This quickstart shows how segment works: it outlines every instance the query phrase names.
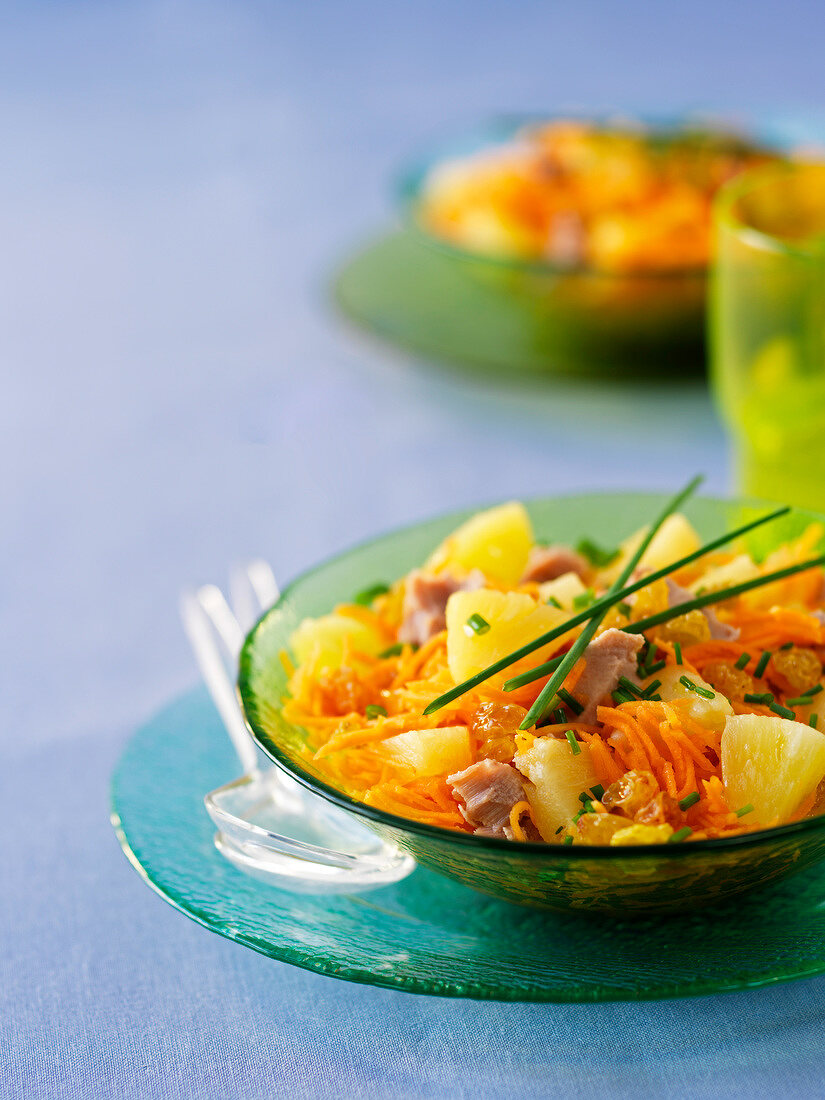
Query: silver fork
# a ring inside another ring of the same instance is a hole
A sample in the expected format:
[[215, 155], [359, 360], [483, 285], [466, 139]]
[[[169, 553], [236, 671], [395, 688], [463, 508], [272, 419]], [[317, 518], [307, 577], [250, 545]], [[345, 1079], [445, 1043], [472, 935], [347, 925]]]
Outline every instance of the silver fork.
[[268, 563], [258, 560], [232, 570], [229, 589], [232, 607], [218, 587], [210, 584], [181, 594], [180, 613], [200, 670], [239, 759], [244, 774], [204, 796], [205, 807], [216, 826], [215, 843], [222, 855], [244, 872], [297, 893], [339, 893], [360, 892], [401, 880], [416, 867], [412, 858], [382, 839], [353, 815], [339, 809], [298, 783], [282, 768], [267, 759], [252, 737], [240, 706], [235, 683], [238, 659], [246, 631], [278, 599], [278, 588]]

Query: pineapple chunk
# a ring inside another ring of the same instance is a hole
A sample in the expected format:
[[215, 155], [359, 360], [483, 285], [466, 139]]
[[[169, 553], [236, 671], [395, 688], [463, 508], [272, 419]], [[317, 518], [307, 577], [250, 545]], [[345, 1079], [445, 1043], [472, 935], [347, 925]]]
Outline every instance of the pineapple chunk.
[[452, 774], [468, 768], [472, 762], [469, 732], [464, 725], [407, 731], [389, 738], [382, 743], [384, 750], [396, 764], [413, 769], [417, 775], [423, 776]]
[[[540, 635], [564, 623], [568, 617], [566, 612], [538, 602], [525, 593], [504, 593], [487, 588], [468, 592], [457, 592], [450, 596], [446, 607], [448, 665], [454, 681], [458, 683], [472, 676], [490, 664]], [[573, 632], [569, 632], [545, 648], [530, 654], [525, 663], [518, 662], [499, 675], [497, 682], [515, 675], [521, 670], [538, 664], [560, 648]], [[490, 626], [484, 633], [476, 633], [466, 624], [473, 614], [480, 616]]]
[[521, 210], [525, 184], [523, 174], [507, 162], [476, 158], [469, 161], [457, 160], [445, 162], [429, 173], [421, 210], [424, 220], [442, 236], [454, 239], [472, 250], [493, 255], [512, 255], [533, 256], [535, 252], [534, 231]]
[[759, 569], [748, 554], [741, 554], [724, 564], [712, 567], [700, 577], [692, 587], [695, 591], [700, 588], [709, 591], [715, 591], [750, 580], [758, 575]]
[[[685, 699], [691, 702], [687, 712], [695, 721], [708, 728], [720, 732], [725, 728], [726, 721], [734, 712], [728, 699], [695, 673], [688, 673], [683, 666], [669, 666], [644, 681], [644, 687], [657, 680], [661, 682], [656, 691], [665, 702]], [[680, 681], [681, 676], [686, 676], [695, 685], [713, 693], [713, 699], [707, 699], [683, 685]]]
[[536, 824], [543, 839], [548, 842], [558, 842], [557, 829], [568, 824], [582, 806], [578, 796], [598, 782], [587, 745], [581, 745], [579, 755], [574, 755], [568, 742], [550, 737], [535, 738], [530, 747], [517, 752], [513, 760], [514, 765], [529, 781], [525, 786], [525, 792], [532, 809]]
[[534, 540], [530, 519], [523, 504], [511, 502], [480, 513], [469, 519], [442, 543], [427, 562], [426, 568], [430, 570], [446, 570], [465, 575], [477, 568], [490, 580], [508, 586], [517, 584], [525, 569], [529, 552]]
[[578, 596], [587, 591], [586, 587], [577, 573], [573, 572], [568, 572], [553, 580], [542, 583], [539, 587], [539, 598], [544, 604], [554, 598], [566, 610], [573, 610], [573, 600]]
[[825, 776], [825, 736], [807, 725], [773, 716], [739, 715], [728, 719], [721, 741], [721, 758], [722, 774], [728, 803], [733, 811], [750, 804], [755, 808], [746, 822], [765, 825], [789, 821], [802, 801], [812, 793]]
[[669, 824], [654, 825], [646, 824], [633, 824], [614, 833], [609, 842], [611, 846], [629, 846], [666, 843], [673, 834], [674, 830]]
[[[688, 520], [680, 513], [675, 513], [666, 519], [654, 537], [641, 559], [640, 566], [656, 570], [665, 566], [699, 549], [701, 545], [700, 538]], [[643, 527], [621, 543], [619, 556], [600, 576], [603, 581], [612, 581], [617, 577], [641, 543], [649, 528]]]
[[308, 673], [316, 676], [321, 670], [341, 666], [346, 645], [366, 654], [378, 654], [386, 645], [386, 641], [379, 633], [360, 621], [341, 614], [333, 613], [321, 617], [304, 619], [290, 637], [290, 646], [298, 664]]

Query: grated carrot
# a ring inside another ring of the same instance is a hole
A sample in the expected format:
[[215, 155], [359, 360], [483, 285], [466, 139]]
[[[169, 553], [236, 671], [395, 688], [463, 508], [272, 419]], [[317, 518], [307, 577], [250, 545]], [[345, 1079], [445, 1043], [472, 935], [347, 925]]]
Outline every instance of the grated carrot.
[[[297, 668], [286, 651], [279, 656], [289, 681], [289, 694], [282, 703], [283, 719], [307, 731], [305, 760], [333, 783], [370, 805], [429, 824], [471, 832], [445, 773], [416, 776], [393, 761], [383, 742], [400, 733], [457, 725], [468, 728], [471, 760], [481, 760], [484, 753], [524, 752], [537, 738], [562, 738], [568, 730], [587, 747], [594, 773], [605, 790], [632, 769], [651, 773], [660, 790], [676, 800], [699, 794], [684, 814], [694, 837], [734, 835], [756, 827], [732, 812], [725, 798], [720, 765], [721, 733], [700, 723], [690, 711], [695, 700], [639, 699], [598, 707], [595, 722], [583, 723], [575, 717], [526, 732], [505, 728], [488, 738], [475, 724], [481, 707], [530, 707], [550, 677], [545, 676], [508, 693], [502, 682], [522, 670], [517, 666], [461, 695], [428, 718], [421, 713], [427, 705], [454, 685], [448, 662], [446, 629], [416, 648], [409, 644], [383, 658], [346, 645], [340, 668], [314, 673], [310, 665]], [[735, 642], [715, 639], [681, 646], [681, 666], [686, 674], [701, 677], [713, 662], [733, 666], [747, 652], [751, 673], [762, 652], [789, 645], [825, 648], [825, 627], [809, 609], [822, 605], [823, 570], [812, 569], [752, 594], [724, 603], [719, 616], [741, 632]], [[346, 603], [337, 609], [394, 644], [403, 612], [403, 581], [368, 607]], [[733, 554], [713, 554], [679, 572], [675, 579], [686, 585], [697, 583], [708, 567], [731, 561]], [[522, 798], [509, 813], [509, 828], [516, 840], [527, 840], [523, 815], [532, 814], [528, 800]], [[770, 565], [775, 568], [809, 555], [812, 536], [807, 535]], [[772, 715], [769, 707], [735, 698], [731, 703], [735, 714]], [[676, 647], [665, 638], [653, 637], [668, 666], [676, 665]], [[564, 687], [572, 692], [586, 664], [580, 658], [565, 680]], [[769, 672], [761, 680], [781, 704], [784, 695]], [[813, 794], [799, 806], [796, 817], [809, 814], [816, 804]], [[537, 598], [540, 586], [532, 582], [512, 588]], [[367, 705], [380, 704], [388, 713], [366, 718]]]

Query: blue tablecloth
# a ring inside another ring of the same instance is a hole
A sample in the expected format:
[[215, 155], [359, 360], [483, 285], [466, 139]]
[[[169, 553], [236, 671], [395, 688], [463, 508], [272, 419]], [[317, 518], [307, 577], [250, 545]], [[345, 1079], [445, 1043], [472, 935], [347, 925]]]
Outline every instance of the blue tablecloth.
[[765, 1097], [822, 1094], [824, 980], [695, 1001], [592, 1007], [495, 1005], [421, 998], [342, 983], [277, 964], [206, 933], [152, 895], [122, 857], [108, 822], [108, 774], [131, 729], [195, 680], [194, 665], [175, 617], [176, 594], [185, 583], [223, 579], [228, 562], [263, 554], [283, 578], [363, 537], [440, 510], [497, 499], [607, 486], [667, 488], [699, 469], [716, 492], [731, 485], [723, 438], [702, 388], [686, 381], [663, 387], [492, 384], [419, 364], [357, 339], [334, 318], [325, 300], [329, 266], [388, 218], [385, 179], [402, 154], [432, 133], [499, 110], [578, 105], [675, 109], [699, 103], [822, 108], [820, 45], [825, 16], [820, 6], [611, 3], [494, 5], [486, 3], [200, 4], [5, 4], [0, 42], [3, 166], [0, 170], [0, 350], [5, 378], [0, 413], [0, 606], [2, 610], [0, 784], [0, 1095], [13, 1097], [500, 1096], [607, 1094]]

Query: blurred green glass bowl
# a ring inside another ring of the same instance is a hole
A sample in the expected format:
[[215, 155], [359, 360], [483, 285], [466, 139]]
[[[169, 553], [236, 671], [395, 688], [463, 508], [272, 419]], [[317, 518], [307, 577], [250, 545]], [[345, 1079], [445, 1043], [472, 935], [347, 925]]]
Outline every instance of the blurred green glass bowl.
[[[510, 141], [526, 124], [554, 121], [552, 117], [515, 116], [496, 119], [421, 154], [400, 172], [396, 185], [396, 196], [408, 233], [441, 254], [442, 262], [451, 264], [456, 276], [482, 285], [524, 318], [533, 335], [532, 340], [552, 370], [569, 374], [619, 372], [624, 375], [642, 376], [663, 370], [674, 375], [703, 369], [706, 268], [685, 268], [646, 273], [613, 273], [586, 268], [564, 268], [550, 263], [480, 254], [450, 242], [430, 231], [417, 214], [429, 173], [441, 163]], [[641, 119], [656, 137], [704, 128], [710, 133], [730, 134], [730, 129], [708, 120], [700, 125], [690, 119]], [[594, 117], [587, 120], [608, 127], [617, 124], [615, 119]], [[754, 144], [772, 148], [775, 143], [753, 137]]]
[[[472, 512], [460, 512], [397, 531], [357, 547], [298, 577], [248, 635], [240, 657], [239, 688], [243, 709], [255, 739], [266, 754], [308, 788], [363, 819], [377, 833], [411, 854], [419, 863], [497, 898], [539, 908], [576, 909], [617, 913], [667, 911], [708, 904], [796, 872], [825, 859], [825, 816], [732, 838], [630, 848], [543, 845], [485, 838], [421, 824], [360, 803], [327, 783], [321, 770], [301, 755], [306, 732], [285, 720], [279, 707], [288, 681], [280, 657], [301, 618], [320, 615], [375, 581], [395, 579], [422, 562], [435, 546]], [[608, 546], [644, 524], [665, 505], [666, 496], [652, 493], [613, 493], [551, 498], [527, 503], [537, 537], [573, 543], [586, 535]], [[763, 513], [763, 504], [699, 498], [683, 509], [702, 537], [710, 537]], [[823, 517], [801, 510], [752, 534], [749, 549], [761, 555]]]

